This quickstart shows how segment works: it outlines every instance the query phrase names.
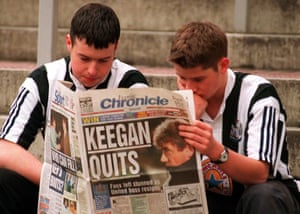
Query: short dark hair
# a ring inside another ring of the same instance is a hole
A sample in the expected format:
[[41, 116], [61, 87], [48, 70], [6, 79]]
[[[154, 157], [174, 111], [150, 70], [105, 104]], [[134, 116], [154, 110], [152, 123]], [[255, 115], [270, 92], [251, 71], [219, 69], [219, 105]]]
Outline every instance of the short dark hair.
[[222, 57], [227, 57], [227, 40], [226, 35], [219, 27], [214, 24], [210, 22], [192, 22], [185, 25], [178, 29], [173, 39], [168, 58], [169, 62], [177, 64], [184, 68], [192, 68], [200, 65], [204, 69], [211, 68], [217, 69], [217, 64]]
[[71, 40], [74, 45], [74, 43], [76, 38], [81, 39], [86, 39], [86, 43], [89, 45], [92, 45], [97, 49], [107, 48], [109, 44], [117, 43], [120, 37], [120, 25], [119, 20], [116, 14], [113, 9], [109, 7], [102, 4], [96, 3], [90, 3], [83, 6], [77, 10], [73, 17], [71, 22], [70, 33]]
[[187, 144], [186, 143], [183, 138], [178, 133], [178, 125], [183, 124], [187, 124], [187, 121], [182, 119], [166, 119], [160, 124], [155, 128], [153, 136], [153, 143], [157, 148], [161, 148], [164, 143], [171, 143], [177, 146], [178, 149], [181, 150], [185, 148]]

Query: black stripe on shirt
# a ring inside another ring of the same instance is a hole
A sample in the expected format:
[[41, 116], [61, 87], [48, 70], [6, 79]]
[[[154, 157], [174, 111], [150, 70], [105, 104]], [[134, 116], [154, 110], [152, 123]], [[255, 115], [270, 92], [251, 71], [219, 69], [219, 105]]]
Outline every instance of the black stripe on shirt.
[[275, 88], [272, 84], [268, 83], [260, 84], [254, 95], [250, 103], [249, 110], [250, 111], [252, 107], [257, 101], [262, 99], [265, 98], [269, 97], [273, 97], [277, 99], [280, 105], [280, 110], [283, 115], [284, 113], [284, 115], [286, 119], [286, 114], [284, 110], [283, 106], [281, 102], [278, 94]]
[[[262, 99], [270, 97], [274, 97], [278, 102], [280, 107], [280, 114], [283, 115], [283, 116], [286, 121], [286, 113], [284, 109], [278, 94], [275, 88], [272, 84], [268, 83], [264, 83], [264, 84], [259, 85], [250, 103], [248, 115], [250, 115], [249, 118], [251, 118], [251, 113], [250, 113], [252, 108], [255, 103]], [[274, 135], [276, 133], [273, 133], [273, 137], [276, 137], [276, 147], [277, 153], [279, 148], [280, 142], [281, 133], [283, 127], [279, 120], [278, 123], [279, 124], [275, 124], [275, 117], [273, 114], [273, 124], [271, 124], [275, 127], [277, 125], [277, 136]], [[281, 160], [285, 163], [289, 162], [288, 161], [288, 153], [287, 149], [284, 149], [287, 143], [286, 139], [286, 135], [284, 138], [284, 144], [283, 149], [281, 155]], [[264, 122], [266, 121], [270, 122], [270, 118], [264, 117], [266, 118], [263, 118]], [[262, 141], [263, 137], [260, 142], [263, 143], [267, 143], [264, 141]], [[262, 144], [260, 149], [263, 149]], [[263, 127], [266, 124], [262, 124]], [[267, 153], [263, 154], [266, 155], [266, 154]], [[273, 148], [268, 148], [271, 149]]]
[[[31, 113], [29, 120], [27, 122], [19, 139], [18, 144], [22, 146], [26, 149], [28, 149], [31, 144], [31, 142], [33, 142], [38, 131], [37, 126], [38, 128], [43, 127], [45, 121], [40, 119], [40, 115], [43, 115], [43, 111], [41, 106], [38, 102]], [[43, 135], [44, 137], [44, 129], [41, 130]]]
[[[41, 112], [39, 108], [35, 107], [33, 110], [37, 112], [32, 112], [32, 115], [37, 118], [39, 118], [39, 122], [34, 122], [35, 125], [39, 125], [38, 126], [37, 128], [41, 128], [42, 135], [44, 136], [45, 132], [44, 134], [46, 123], [46, 115], [48, 102], [49, 90], [49, 85], [46, 67], [43, 65], [42, 65], [30, 74], [30, 76], [36, 83], [38, 88], [39, 94], [39, 96], [41, 100], [42, 107]], [[32, 117], [31, 120], [32, 122]]]
[[5, 138], [6, 135], [10, 130], [19, 114], [21, 109], [20, 110], [20, 105], [21, 107], [23, 102], [24, 104], [24, 101], [29, 93], [29, 91], [24, 88], [22, 88], [15, 101], [10, 111], [10, 116], [3, 126], [1, 136], [3, 138]]
[[[273, 151], [272, 143], [269, 143], [274, 141], [274, 138], [276, 138], [274, 130], [275, 130], [275, 108], [268, 106], [269, 107], [264, 107], [263, 114], [263, 119], [261, 128], [260, 133], [261, 133], [260, 146], [260, 150], [259, 152], [260, 156], [260, 160], [265, 160], [271, 163], [273, 163], [272, 157]], [[267, 154], [270, 154], [271, 160], [267, 157], [270, 156]]]
[[49, 88], [49, 83], [48, 83], [46, 67], [43, 65], [32, 72], [29, 76], [30, 77], [36, 82], [38, 88], [39, 94], [39, 96], [43, 105], [45, 110], [46, 110], [48, 100]]
[[[272, 84], [268, 83], [264, 83], [259, 85], [254, 95], [253, 96], [248, 109], [248, 121], [250, 121], [254, 118], [251, 112], [252, 109], [254, 104], [258, 102], [260, 100], [265, 99], [263, 98], [273, 97], [279, 102], [280, 108], [280, 114], [283, 114], [284, 118], [286, 118], [286, 114], [284, 110], [278, 94], [275, 88]], [[247, 142], [248, 142], [248, 138], [247, 131], [249, 127], [245, 127], [245, 144], [244, 151], [247, 156], [249, 152], [245, 149], [248, 147]], [[266, 118], [266, 113], [264, 113], [264, 118], [263, 118], [261, 130], [266, 126], [266, 121], [270, 122], [270, 118]], [[264, 138], [264, 132], [261, 131], [261, 137], [260, 154], [262, 154], [261, 152], [263, 148], [263, 143], [265, 143]], [[273, 136], [278, 138], [277, 139], [276, 141], [277, 145], [275, 146], [278, 146], [280, 142], [280, 136]], [[278, 132], [281, 132], [282, 126], [282, 125], [278, 127]], [[275, 121], [273, 121], [274, 125], [275, 127]], [[283, 154], [284, 156], [287, 154]], [[275, 118], [272, 119], [275, 120]], [[262, 156], [259, 157], [262, 158]]]
[[128, 71], [127, 71], [120, 82], [118, 86], [120, 88], [129, 88], [133, 85], [137, 83], [143, 83], [147, 85], [148, 85], [148, 83], [145, 77], [142, 73], [137, 70], [130, 70]]

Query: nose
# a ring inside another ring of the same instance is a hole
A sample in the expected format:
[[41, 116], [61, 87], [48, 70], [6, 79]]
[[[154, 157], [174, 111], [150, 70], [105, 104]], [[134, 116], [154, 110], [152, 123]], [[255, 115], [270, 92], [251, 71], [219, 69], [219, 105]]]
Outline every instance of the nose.
[[164, 153], [164, 151], [161, 155], [160, 161], [163, 163], [165, 163], [169, 160], [168, 159]]
[[97, 73], [97, 62], [92, 61], [88, 66], [88, 74], [91, 76], [95, 76]]
[[190, 89], [194, 91], [194, 93], [197, 89], [197, 85], [194, 81], [190, 80], [186, 80], [184, 85], [185, 87], [185, 89]]

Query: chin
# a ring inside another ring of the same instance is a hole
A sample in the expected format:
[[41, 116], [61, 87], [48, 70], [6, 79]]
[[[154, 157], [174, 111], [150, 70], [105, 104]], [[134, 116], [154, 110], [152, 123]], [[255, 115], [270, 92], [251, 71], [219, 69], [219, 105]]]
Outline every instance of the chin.
[[85, 88], [92, 88], [98, 85], [97, 84], [97, 83], [92, 84], [90, 83], [88, 84], [83, 84]]

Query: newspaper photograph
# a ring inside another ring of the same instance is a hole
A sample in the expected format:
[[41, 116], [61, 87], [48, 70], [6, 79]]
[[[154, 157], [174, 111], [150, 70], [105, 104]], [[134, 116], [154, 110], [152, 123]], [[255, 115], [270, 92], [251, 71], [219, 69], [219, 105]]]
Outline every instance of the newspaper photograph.
[[38, 210], [40, 214], [74, 213], [87, 214], [93, 213], [98, 214], [137, 214], [146, 213], [153, 214], [160, 213], [183, 214], [187, 213], [204, 214], [208, 213], [200, 157], [198, 153], [179, 136], [177, 128], [179, 124], [191, 122], [194, 108], [192, 91], [171, 91], [159, 88], [119, 89], [108, 89], [81, 91], [72, 91], [68, 82], [58, 82], [54, 92], [49, 111], [50, 119], [47, 123], [45, 142], [44, 162], [41, 179]]

